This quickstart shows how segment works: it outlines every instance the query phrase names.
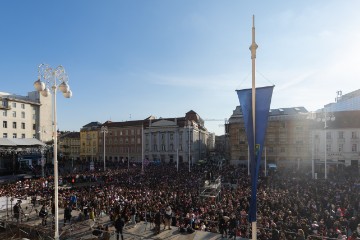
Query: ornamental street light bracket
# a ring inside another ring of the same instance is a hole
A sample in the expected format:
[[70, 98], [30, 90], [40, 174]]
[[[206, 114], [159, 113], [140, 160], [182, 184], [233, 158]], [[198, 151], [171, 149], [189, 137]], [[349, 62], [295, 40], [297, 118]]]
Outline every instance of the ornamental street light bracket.
[[60, 65], [54, 69], [47, 64], [40, 64], [38, 67], [38, 79], [34, 83], [35, 88], [42, 96], [47, 97], [52, 94], [53, 100], [52, 111], [53, 109], [53, 127], [52, 131], [54, 142], [54, 152], [53, 150], [54, 158], [54, 188], [55, 220], [55, 229], [54, 236], [55, 240], [59, 240], [59, 220], [58, 197], [58, 171], [57, 148], [57, 125], [56, 96], [56, 92], [58, 89], [62, 92], [64, 97], [69, 98], [73, 95], [68, 84], [68, 77], [63, 66]]

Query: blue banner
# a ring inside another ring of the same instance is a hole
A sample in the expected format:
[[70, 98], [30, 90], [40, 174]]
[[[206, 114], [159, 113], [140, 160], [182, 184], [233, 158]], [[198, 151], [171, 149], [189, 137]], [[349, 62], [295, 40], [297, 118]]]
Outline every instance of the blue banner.
[[255, 137], [254, 134], [253, 118], [252, 99], [252, 89], [237, 90], [237, 92], [243, 116], [245, 129], [247, 136], [250, 153], [250, 162], [251, 184], [251, 198], [249, 216], [249, 222], [256, 222], [257, 202], [256, 198], [257, 192], [257, 181], [259, 173], [260, 164], [262, 153], [265, 137], [267, 126], [271, 100], [274, 86], [256, 88], [255, 113]]

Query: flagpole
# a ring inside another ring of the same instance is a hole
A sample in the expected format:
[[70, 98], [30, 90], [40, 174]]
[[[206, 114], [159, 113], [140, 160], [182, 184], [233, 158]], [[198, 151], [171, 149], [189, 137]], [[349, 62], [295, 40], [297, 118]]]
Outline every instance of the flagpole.
[[[255, 110], [256, 102], [256, 98], [255, 79], [255, 68], [256, 50], [258, 46], [255, 41], [255, 18], [253, 14], [252, 38], [252, 43], [250, 47], [251, 52], [252, 66], [252, 110], [253, 128], [254, 144], [254, 148], [255, 148], [256, 144], [255, 134], [256, 132], [255, 125], [256, 127], [256, 118], [255, 114], [256, 108]], [[252, 239], [255, 240], [257, 239], [257, 224], [256, 219], [252, 224]], [[254, 149], [251, 149], [251, 154], [255, 154], [255, 149]], [[255, 174], [254, 170], [251, 174]]]
[[142, 139], [142, 168], [141, 173], [144, 174], [144, 126], [142, 123], [142, 133], [141, 131]]
[[248, 148], [248, 174], [250, 177], [250, 156], [249, 145]]

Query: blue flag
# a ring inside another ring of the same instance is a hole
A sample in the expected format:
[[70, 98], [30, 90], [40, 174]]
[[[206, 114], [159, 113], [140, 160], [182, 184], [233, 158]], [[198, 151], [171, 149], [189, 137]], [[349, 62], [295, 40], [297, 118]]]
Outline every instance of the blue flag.
[[256, 222], [257, 202], [256, 198], [257, 192], [257, 181], [258, 177], [261, 158], [265, 137], [272, 94], [274, 86], [256, 88], [255, 116], [255, 137], [254, 134], [253, 118], [252, 99], [252, 89], [237, 90], [239, 100], [243, 115], [245, 129], [248, 141], [250, 152], [250, 162], [251, 184], [251, 198], [249, 216], [249, 222]]

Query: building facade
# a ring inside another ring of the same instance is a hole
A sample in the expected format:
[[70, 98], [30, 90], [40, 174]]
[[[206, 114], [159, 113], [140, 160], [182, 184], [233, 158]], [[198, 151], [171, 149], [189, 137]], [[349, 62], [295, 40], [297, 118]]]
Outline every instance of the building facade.
[[145, 121], [144, 128], [144, 150], [145, 158], [151, 161], [159, 161], [169, 163], [176, 163], [179, 159], [179, 163], [187, 162], [193, 164], [206, 158], [208, 154], [208, 149], [207, 145], [209, 141], [209, 133], [205, 127], [202, 118], [195, 112], [191, 110], [185, 114], [185, 117], [171, 118], [162, 118], [158, 119], [150, 118]]
[[80, 130], [80, 159], [83, 161], [89, 162], [93, 162], [98, 161], [99, 149], [99, 132], [102, 125], [101, 123], [97, 122], [92, 122], [83, 126]]
[[62, 159], [66, 160], [67, 161], [71, 160], [72, 161], [80, 160], [80, 132], [64, 132], [59, 136], [58, 143], [58, 151]]
[[2, 138], [36, 138], [41, 141], [46, 142], [52, 140], [52, 129], [51, 98], [47, 98], [35, 91], [33, 92], [29, 92], [27, 96], [23, 96], [1, 92], [0, 93], [0, 117], [1, 121], [0, 136]]
[[[360, 89], [344, 95], [339, 91], [334, 103], [330, 103], [324, 106], [324, 108], [313, 112], [309, 112], [303, 107], [270, 109], [264, 149], [262, 155], [263, 160], [271, 163], [275, 163], [280, 166], [293, 168], [295, 169], [306, 168], [322, 174], [325, 172], [325, 162], [328, 173], [347, 167], [354, 169], [358, 173], [360, 162]], [[247, 140], [243, 118], [240, 106], [237, 106], [229, 120], [229, 132], [230, 152], [231, 160], [239, 160], [243, 162], [247, 162], [249, 154]]]
[[359, 168], [360, 154], [360, 111], [345, 111], [327, 112], [326, 118], [322, 112], [316, 113], [316, 121], [314, 121], [314, 126], [311, 132], [311, 139], [313, 143], [312, 154], [312, 158], [314, 161], [315, 172], [323, 172], [325, 167], [325, 161], [327, 168], [327, 172], [330, 173], [340, 168], [350, 167], [357, 170]]
[[[142, 140], [143, 126], [144, 120], [136, 120], [134, 121], [116, 122], [106, 121], [102, 126], [107, 128], [107, 133], [101, 132], [101, 127], [98, 131], [99, 141], [98, 139], [99, 148], [98, 157], [102, 162], [104, 159], [104, 146], [105, 148], [105, 160], [113, 162], [141, 162], [142, 156]], [[105, 135], [105, 141], [103, 140]]]
[[[309, 135], [311, 120], [308, 119], [308, 111], [303, 107], [295, 107], [293, 108], [287, 108], [271, 109], [269, 113], [268, 125], [266, 134], [265, 143], [262, 155], [264, 160], [266, 159], [268, 163], [275, 163], [280, 166], [298, 168], [302, 165], [307, 164], [310, 166], [311, 162], [307, 161], [311, 158]], [[229, 134], [230, 156], [231, 160], [239, 160], [243, 162], [247, 162], [249, 154], [248, 146], [243, 117], [240, 106], [237, 106], [229, 120]]]

